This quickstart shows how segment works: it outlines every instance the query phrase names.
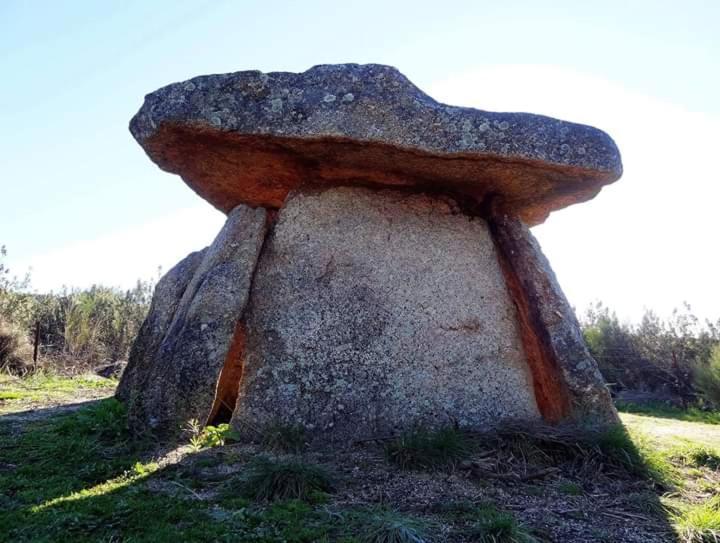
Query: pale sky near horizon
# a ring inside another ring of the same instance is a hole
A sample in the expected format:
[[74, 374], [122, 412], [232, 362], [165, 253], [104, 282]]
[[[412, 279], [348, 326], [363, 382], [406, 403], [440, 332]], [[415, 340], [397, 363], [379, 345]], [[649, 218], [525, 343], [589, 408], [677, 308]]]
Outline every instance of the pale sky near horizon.
[[319, 63], [374, 62], [395, 65], [418, 86], [440, 101], [498, 111], [530, 111], [594, 125], [610, 133], [622, 150], [625, 176], [590, 202], [556, 212], [535, 231], [572, 304], [581, 310], [597, 298], [629, 320], [637, 320], [646, 306], [665, 314], [686, 299], [703, 318], [720, 318], [718, 227], [719, 176], [715, 162], [720, 132], [720, 1], [607, 0], [602, 2], [464, 1], [427, 2], [233, 1], [3, 1], [0, 8], [0, 243], [8, 246], [10, 267], [18, 274], [32, 267], [33, 287], [39, 291], [100, 283], [129, 287], [138, 278], [154, 277], [158, 266], [168, 269], [183, 256], [210, 243], [224, 218], [175, 177], [157, 169], [130, 136], [126, 125], [146, 94], [163, 85], [202, 74], [249, 69], [301, 71]]

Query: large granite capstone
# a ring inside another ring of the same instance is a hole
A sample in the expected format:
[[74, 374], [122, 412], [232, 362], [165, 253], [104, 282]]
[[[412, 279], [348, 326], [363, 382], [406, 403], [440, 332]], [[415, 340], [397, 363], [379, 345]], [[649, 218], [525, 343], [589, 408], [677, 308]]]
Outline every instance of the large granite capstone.
[[394, 68], [386, 65], [319, 65], [303, 73], [245, 71], [228, 74], [203, 76], [162, 88], [149, 95], [129, 126], [134, 137], [161, 168], [180, 175], [192, 189], [225, 213], [240, 203], [280, 209], [288, 193], [311, 181], [318, 184], [354, 184], [402, 186], [419, 190], [455, 192], [480, 203], [490, 197], [502, 201], [506, 210], [531, 225], [542, 222], [551, 211], [593, 198], [604, 185], [616, 180], [623, 173], [618, 150], [610, 136], [592, 127], [526, 113], [496, 113], [442, 104], [430, 98]]
[[401, 432], [417, 425], [434, 426], [453, 424], [480, 431], [510, 420], [609, 424], [618, 419], [596, 364], [588, 352], [572, 310], [528, 226], [544, 221], [550, 212], [590, 198], [622, 174], [619, 152], [610, 138], [598, 129], [531, 114], [489, 112], [440, 104], [423, 93], [391, 66], [354, 65], [318, 66], [300, 74], [247, 72], [199, 77], [152, 92], [131, 122], [131, 131], [153, 161], [166, 170], [180, 175], [198, 194], [229, 215], [227, 224], [209, 250], [189, 256], [161, 280], [117, 393], [128, 405], [131, 427], [137, 432], [176, 433], [192, 418], [209, 425], [230, 421], [250, 440], [268, 424], [302, 425], [313, 441], [342, 443]]

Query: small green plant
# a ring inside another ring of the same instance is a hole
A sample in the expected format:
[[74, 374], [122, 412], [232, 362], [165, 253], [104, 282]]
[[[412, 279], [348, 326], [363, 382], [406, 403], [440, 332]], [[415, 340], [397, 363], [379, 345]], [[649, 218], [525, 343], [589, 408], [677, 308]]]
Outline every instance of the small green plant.
[[361, 534], [359, 538], [362, 543], [424, 543], [428, 541], [426, 533], [427, 528], [426, 524], [416, 519], [402, 515], [393, 511], [379, 509], [360, 516], [359, 526], [357, 531]]
[[685, 508], [674, 516], [673, 520], [680, 539], [684, 543], [715, 543], [720, 541], [720, 498], [716, 497], [702, 504], [690, 506]]
[[319, 466], [311, 465], [296, 460], [282, 461], [261, 457], [256, 459], [250, 464], [244, 477], [241, 481], [241, 494], [245, 497], [262, 502], [269, 502], [281, 500], [291, 500], [316, 501], [325, 494], [333, 491], [333, 483], [332, 478], [326, 470]]
[[472, 444], [468, 435], [455, 428], [449, 427], [434, 431], [419, 428], [402, 435], [398, 438], [389, 442], [385, 448], [385, 453], [388, 460], [402, 469], [431, 470], [453, 469], [460, 462], [468, 457], [472, 451]]
[[190, 445], [193, 450], [198, 451], [202, 449], [223, 446], [228, 442], [238, 441], [239, 435], [230, 425], [225, 423], [217, 426], [207, 426], [202, 428], [196, 418], [188, 422], [186, 429], [190, 434]]
[[290, 425], [278, 421], [270, 424], [265, 427], [261, 433], [261, 443], [263, 447], [270, 450], [294, 453], [302, 451], [306, 446], [306, 432], [304, 427], [300, 425]]
[[513, 515], [507, 512], [499, 511], [493, 504], [484, 504], [477, 508], [475, 514], [475, 520], [468, 532], [469, 536], [478, 543], [533, 543], [537, 540], [517, 521]]

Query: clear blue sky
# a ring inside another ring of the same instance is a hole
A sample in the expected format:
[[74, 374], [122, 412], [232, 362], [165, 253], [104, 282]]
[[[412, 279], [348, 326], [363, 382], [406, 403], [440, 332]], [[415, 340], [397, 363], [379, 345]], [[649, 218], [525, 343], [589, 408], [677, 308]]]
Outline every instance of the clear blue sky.
[[[483, 1], [271, 1], [5, 1], [0, 2], [0, 199], [0, 243], [7, 244], [13, 265], [31, 264], [42, 280], [39, 288], [56, 288], [68, 278], [59, 274], [57, 285], [47, 271], [37, 269], [38, 256], [77, 243], [136, 228], [180, 210], [203, 204], [179, 179], [159, 171], [131, 138], [126, 126], [147, 92], [169, 83], [202, 74], [248, 69], [302, 71], [317, 63], [376, 62], [395, 65], [426, 91], [439, 83], [487, 66], [552, 65], [574, 73], [588, 74], [621, 85], [623, 89], [707, 116], [720, 116], [720, 2], [716, 1]], [[147, 261], [127, 271], [135, 276], [145, 273]], [[475, 89], [482, 108], [482, 80]], [[668, 131], [667, 138], [693, 137]], [[97, 282], [112, 282], [114, 277], [97, 276]], [[558, 269], [562, 280], [573, 271]]]

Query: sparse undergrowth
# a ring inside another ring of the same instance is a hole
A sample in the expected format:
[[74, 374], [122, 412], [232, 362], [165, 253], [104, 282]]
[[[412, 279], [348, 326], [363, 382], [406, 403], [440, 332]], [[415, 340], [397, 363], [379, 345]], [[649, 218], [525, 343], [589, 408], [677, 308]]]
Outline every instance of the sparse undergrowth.
[[[629, 433], [621, 429], [581, 436], [537, 427], [533, 433], [521, 429], [482, 436], [446, 429], [388, 443], [390, 463], [383, 463], [375, 447], [371, 461], [346, 460], [341, 453], [320, 459], [312, 450], [293, 455], [258, 456], [258, 448], [227, 444], [230, 428], [208, 428], [196, 454], [159, 452], [156, 444], [129, 441], [123, 406], [113, 400], [103, 400], [73, 413], [30, 420], [21, 426], [16, 418], [0, 419], [0, 541], [118, 541], [228, 541], [270, 542], [415, 543], [437, 541], [518, 543], [553, 540], [544, 524], [548, 521], [562, 534], [566, 520], [585, 525], [586, 540], [627, 540], [606, 528], [609, 518], [639, 530], [638, 523], [656, 525], [648, 540], [671, 541], [658, 535], [666, 518], [673, 522], [682, 541], [690, 543], [710, 541], [719, 533], [717, 450], [705, 442], [667, 442], [631, 426]], [[272, 442], [306, 443], [284, 429], [262, 446], [277, 453], [287, 447]], [[484, 498], [463, 503], [455, 487], [461, 482]], [[656, 492], [672, 487], [672, 494], [660, 501]], [[540, 514], [525, 506], [534, 495]], [[559, 540], [575, 540], [576, 535], [562, 535]], [[672, 422], [692, 428], [694, 423]], [[399, 482], [404, 490], [391, 490]]]
[[316, 501], [321, 498], [323, 493], [330, 493], [333, 489], [333, 481], [331, 475], [322, 467], [305, 463], [298, 460], [275, 460], [260, 456], [251, 462], [241, 480], [238, 491], [244, 496], [262, 502], [289, 500]]

